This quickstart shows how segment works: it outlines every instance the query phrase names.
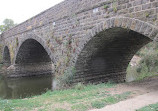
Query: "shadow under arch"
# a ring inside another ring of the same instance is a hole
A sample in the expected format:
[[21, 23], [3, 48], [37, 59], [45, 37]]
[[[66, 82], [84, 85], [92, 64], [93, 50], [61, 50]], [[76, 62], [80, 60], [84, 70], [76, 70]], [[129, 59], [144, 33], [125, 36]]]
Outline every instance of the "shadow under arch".
[[44, 75], [48, 75], [52, 74], [54, 69], [53, 64], [53, 59], [51, 51], [45, 44], [45, 42], [40, 38], [33, 36], [28, 36], [27, 39], [23, 39], [16, 51], [15, 56], [14, 62], [15, 70], [15, 75], [18, 76], [35, 76]]
[[20, 47], [19, 51], [18, 52], [16, 57], [15, 64], [27, 64], [40, 63], [51, 62], [51, 58], [49, 56], [47, 52], [39, 42], [33, 39], [28, 39], [24, 41]]
[[3, 50], [3, 64], [6, 66], [10, 66], [11, 64], [10, 52], [8, 46], [5, 46]]
[[44, 49], [46, 51], [50, 58], [52, 63], [56, 62], [54, 60], [53, 54], [51, 50], [46, 44], [46, 42], [44, 42], [44, 40], [40, 37], [34, 34], [28, 34], [30, 35], [26, 35], [22, 40], [21, 39], [18, 46], [15, 52], [15, 56], [13, 62], [13, 64], [16, 64], [16, 59], [19, 51], [23, 43], [30, 39], [37, 41]]
[[158, 29], [154, 26], [148, 23], [138, 20], [130, 18], [122, 17], [114, 17], [116, 18], [111, 18], [104, 21], [106, 22], [101, 23], [97, 26], [90, 30], [89, 34], [86, 35], [85, 43], [82, 44], [80, 48], [81, 49], [75, 61], [76, 74], [75, 77], [75, 82], [95, 83], [104, 82], [110, 81], [121, 82], [125, 81], [126, 75], [126, 70], [130, 61], [136, 52], [142, 47], [153, 40], [156, 39]]

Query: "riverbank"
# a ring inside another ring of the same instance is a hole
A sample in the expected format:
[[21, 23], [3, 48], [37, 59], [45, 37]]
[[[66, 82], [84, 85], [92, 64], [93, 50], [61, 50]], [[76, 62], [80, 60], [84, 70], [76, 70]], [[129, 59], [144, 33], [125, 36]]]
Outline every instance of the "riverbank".
[[65, 90], [61, 91], [55, 91], [53, 92], [49, 91], [46, 93], [39, 96], [35, 96], [30, 98], [21, 99], [9, 100], [0, 100], [0, 110], [9, 111], [25, 111], [23, 110], [32, 111], [85, 111], [91, 109], [97, 108], [101, 108], [105, 106], [107, 104], [111, 104], [116, 103], [120, 101], [130, 97], [131, 93], [132, 92], [126, 92], [119, 94], [110, 94], [110, 91], [104, 90], [107, 89], [113, 88], [117, 85], [116, 84], [108, 83], [106, 84], [92, 85], [84, 86], [81, 84], [79, 84], [72, 89]]
[[66, 90], [56, 91], [53, 92], [49, 91], [46, 93], [39, 96], [35, 96], [30, 98], [21, 99], [9, 100], [0, 100], [0, 110], [3, 111], [54, 111], [87, 111], [89, 110], [102, 108], [106, 106], [111, 104], [115, 104], [121, 101], [127, 100], [138, 96], [144, 94], [151, 92], [149, 91], [157, 90], [158, 86], [157, 82], [158, 80], [158, 76], [157, 76], [135, 82], [127, 83], [116, 84], [112, 83], [93, 85], [89, 85], [85, 86], [81, 84], [76, 85], [74, 88]]

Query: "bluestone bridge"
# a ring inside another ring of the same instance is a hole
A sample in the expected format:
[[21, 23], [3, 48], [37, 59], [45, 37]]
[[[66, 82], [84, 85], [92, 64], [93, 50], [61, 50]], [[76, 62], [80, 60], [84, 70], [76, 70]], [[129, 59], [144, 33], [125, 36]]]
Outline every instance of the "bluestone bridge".
[[[84, 82], [86, 83], [91, 82], [95, 83], [100, 82], [104, 82], [111, 80], [118, 82], [124, 81], [126, 77], [126, 70], [130, 61], [136, 52], [143, 46], [152, 41], [157, 41], [158, 33], [158, 0], [65, 0], [65, 1], [35, 16], [11, 29], [1, 34], [1, 43], [3, 47], [3, 62], [8, 65], [8, 70], [13, 73], [7, 75], [10, 77], [18, 77], [48, 74], [53, 73], [54, 78], [57, 82], [57, 84], [61, 83], [61, 78], [64, 77], [71, 80], [73, 75], [73, 82]], [[72, 70], [76, 70], [74, 75]]]

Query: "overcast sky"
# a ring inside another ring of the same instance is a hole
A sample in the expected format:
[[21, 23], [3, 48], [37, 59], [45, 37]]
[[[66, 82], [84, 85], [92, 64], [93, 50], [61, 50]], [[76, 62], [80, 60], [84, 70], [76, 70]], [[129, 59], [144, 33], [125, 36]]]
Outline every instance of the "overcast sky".
[[47, 9], [65, 0], [1, 0], [0, 3], [0, 24], [2, 24], [3, 20], [7, 18], [10, 19], [12, 19], [15, 23], [19, 23], [23, 22], [28, 19]]

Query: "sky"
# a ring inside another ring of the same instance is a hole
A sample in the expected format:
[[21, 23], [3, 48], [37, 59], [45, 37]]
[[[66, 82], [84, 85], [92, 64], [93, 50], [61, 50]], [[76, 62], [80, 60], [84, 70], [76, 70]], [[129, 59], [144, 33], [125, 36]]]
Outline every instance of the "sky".
[[10, 19], [11, 19], [16, 23], [18, 24], [23, 22], [28, 19], [32, 17], [49, 8], [65, 0], [1, 0], [0, 3], [0, 24], [2, 24], [3, 20], [7, 18]]

